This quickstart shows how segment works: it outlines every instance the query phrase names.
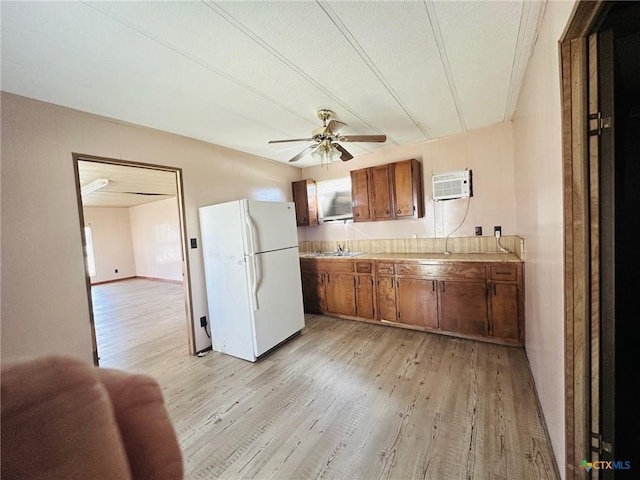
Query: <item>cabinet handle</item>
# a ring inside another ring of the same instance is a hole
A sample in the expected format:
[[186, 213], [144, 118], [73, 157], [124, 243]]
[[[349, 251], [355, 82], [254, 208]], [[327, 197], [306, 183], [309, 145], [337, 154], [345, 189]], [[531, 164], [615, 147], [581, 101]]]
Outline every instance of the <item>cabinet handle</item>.
[[432, 291], [436, 292], [435, 291], [435, 286], [436, 282], [434, 281], [432, 281]]
[[445, 282], [442, 282], [441, 286], [442, 285], [441, 291], [444, 292], [446, 291], [445, 286]]
[[391, 286], [394, 287], [395, 285], [395, 279], [393, 278], [391, 278]]
[[360, 213], [356, 213], [355, 216], [358, 217], [360, 216]]

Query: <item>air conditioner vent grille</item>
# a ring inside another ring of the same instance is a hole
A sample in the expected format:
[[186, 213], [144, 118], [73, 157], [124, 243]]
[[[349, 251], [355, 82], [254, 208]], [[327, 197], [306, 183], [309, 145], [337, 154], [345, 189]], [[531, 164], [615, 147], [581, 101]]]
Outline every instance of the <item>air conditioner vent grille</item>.
[[439, 173], [432, 176], [433, 192], [433, 200], [443, 200], [468, 197], [472, 196], [471, 170], [462, 170], [460, 171], [455, 171]]

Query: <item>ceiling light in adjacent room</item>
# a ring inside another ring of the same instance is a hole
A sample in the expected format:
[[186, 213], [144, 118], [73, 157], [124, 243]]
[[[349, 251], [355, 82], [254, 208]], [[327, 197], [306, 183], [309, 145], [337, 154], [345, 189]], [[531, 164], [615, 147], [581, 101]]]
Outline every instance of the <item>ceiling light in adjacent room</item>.
[[103, 188], [109, 184], [109, 179], [97, 179], [81, 187], [81, 194], [83, 195], [94, 192], [98, 190]]

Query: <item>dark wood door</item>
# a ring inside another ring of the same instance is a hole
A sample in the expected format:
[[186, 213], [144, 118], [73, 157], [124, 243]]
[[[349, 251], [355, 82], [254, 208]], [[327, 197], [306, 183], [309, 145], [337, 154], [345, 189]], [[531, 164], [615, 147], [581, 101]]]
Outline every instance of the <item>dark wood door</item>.
[[302, 272], [302, 284], [304, 309], [308, 312], [317, 313], [325, 312], [327, 309], [325, 295], [324, 274], [308, 272]]
[[378, 319], [387, 321], [396, 322], [396, 302], [395, 281], [394, 277], [383, 277], [378, 277], [377, 281], [376, 290]]
[[351, 171], [352, 199], [352, 209], [354, 222], [365, 221], [371, 220], [370, 205], [369, 200], [370, 194], [369, 173], [369, 169], [362, 169]]
[[497, 337], [515, 340], [519, 340], [518, 315], [518, 288], [516, 284], [498, 283], [489, 283], [490, 309], [490, 335]]
[[373, 319], [374, 317], [374, 306], [373, 283], [373, 277], [370, 275], [358, 275], [356, 278], [356, 304], [357, 316], [362, 318]]
[[385, 220], [394, 218], [393, 209], [391, 176], [392, 164], [380, 165], [382, 166], [371, 167], [371, 179], [373, 198], [373, 210], [372, 215], [375, 220]]
[[488, 332], [488, 319], [487, 288], [485, 282], [473, 282], [443, 281], [439, 284], [440, 316], [440, 329], [455, 333], [486, 336]]
[[331, 273], [326, 275], [326, 285], [325, 283], [327, 312], [345, 315], [356, 316], [355, 276], [351, 274], [337, 274]]
[[405, 324], [435, 329], [438, 328], [437, 292], [436, 288], [438, 283], [434, 280], [401, 278], [397, 280], [397, 300], [398, 322]]

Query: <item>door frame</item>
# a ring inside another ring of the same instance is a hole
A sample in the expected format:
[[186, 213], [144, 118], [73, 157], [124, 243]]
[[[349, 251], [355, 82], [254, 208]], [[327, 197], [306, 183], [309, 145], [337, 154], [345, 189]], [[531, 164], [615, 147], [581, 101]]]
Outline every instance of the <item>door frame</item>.
[[608, 7], [603, 0], [578, 2], [560, 43], [561, 72], [564, 211], [564, 283], [565, 319], [565, 432], [566, 462], [565, 473], [567, 479], [586, 479], [590, 475], [579, 465], [583, 460], [591, 458], [591, 431], [596, 431], [598, 419], [591, 416], [599, 414], [599, 394], [593, 386], [599, 383], [599, 319], [600, 306], [599, 263], [598, 172], [597, 157], [590, 156], [590, 146], [595, 140], [589, 140], [587, 117], [594, 100], [588, 88], [590, 73], [588, 58], [594, 47], [594, 39], [588, 37], [597, 27]]
[[[72, 156], [77, 198], [80, 227], [83, 250], [83, 257], [86, 265], [86, 240], [84, 230], [84, 216], [78, 165], [78, 161], [83, 161], [164, 171], [174, 173], [176, 177], [176, 197], [178, 201], [178, 209], [181, 237], [181, 247], [183, 271], [183, 280], [185, 307], [185, 313], [187, 328], [188, 350], [191, 355], [196, 355], [195, 342], [195, 333], [193, 325], [193, 309], [190, 276], [190, 268], [187, 241], [184, 200], [183, 177], [182, 168], [103, 157], [72, 152]], [[93, 307], [91, 296], [91, 283], [88, 271], [85, 264], [85, 277], [89, 310], [92, 345], [95, 365], [99, 364]]]

